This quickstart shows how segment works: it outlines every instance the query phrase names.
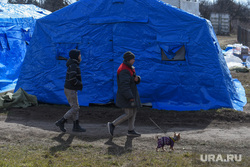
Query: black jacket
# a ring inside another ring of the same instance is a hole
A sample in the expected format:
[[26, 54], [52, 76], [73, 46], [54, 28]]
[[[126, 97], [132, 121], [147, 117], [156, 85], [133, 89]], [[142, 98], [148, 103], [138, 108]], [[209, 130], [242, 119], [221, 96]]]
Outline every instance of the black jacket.
[[79, 65], [79, 61], [78, 61], [74, 59], [69, 58], [66, 64], [67, 68], [66, 78], [65, 82], [64, 87], [71, 90], [82, 90], [83, 86], [82, 84], [81, 73]]
[[[139, 78], [138, 82], [135, 82], [134, 79], [135, 75], [136, 77], [135, 71], [132, 66], [128, 63], [127, 62], [123, 62], [120, 66], [117, 71], [117, 81], [118, 87], [116, 99], [116, 105], [121, 108], [137, 108], [141, 107], [141, 103], [139, 95], [137, 88], [137, 84], [139, 84], [141, 79]], [[134, 102], [133, 103], [129, 100], [134, 98]]]

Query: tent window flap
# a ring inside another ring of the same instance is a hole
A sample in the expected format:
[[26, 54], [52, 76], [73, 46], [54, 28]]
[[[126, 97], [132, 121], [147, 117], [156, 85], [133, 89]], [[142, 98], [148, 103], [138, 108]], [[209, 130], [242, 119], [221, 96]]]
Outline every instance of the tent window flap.
[[184, 61], [186, 60], [185, 56], [186, 58], [186, 50], [184, 45], [162, 45], [160, 46], [161, 50], [161, 59], [164, 61]]

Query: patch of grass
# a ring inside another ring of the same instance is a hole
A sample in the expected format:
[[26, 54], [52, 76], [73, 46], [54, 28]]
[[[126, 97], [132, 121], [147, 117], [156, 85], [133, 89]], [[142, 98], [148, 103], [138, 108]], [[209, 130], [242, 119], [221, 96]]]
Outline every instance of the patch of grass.
[[217, 35], [217, 37], [219, 44], [222, 49], [225, 49], [228, 44], [233, 44], [238, 43], [237, 40], [237, 35], [233, 34], [228, 35], [230, 36], [221, 36]]
[[192, 155], [187, 153], [183, 154], [172, 153], [166, 152], [144, 151], [124, 151], [123, 154], [111, 154], [105, 150], [88, 145], [77, 147], [78, 146], [70, 147], [65, 151], [59, 150], [53, 153], [50, 152], [50, 149], [43, 146], [39, 146], [5, 145], [0, 147], [0, 166], [3, 167], [11, 166], [22, 167], [48, 167], [74, 166], [78, 167], [83, 166], [95, 167], [102, 166], [100, 167], [121, 166], [143, 166], [141, 167], [150, 166], [174, 166], [178, 167], [187, 166], [191, 166], [192, 161], [191, 160]]
[[231, 112], [240, 113], [242, 112], [229, 108], [219, 108], [221, 109], [217, 109], [216, 112], [219, 113], [224, 113], [222, 112], [226, 113], [224, 112], [230, 113]]
[[247, 99], [247, 103], [250, 103], [250, 87], [245, 87], [245, 91]]
[[[119, 166], [136, 167], [162, 166], [167, 167], [187, 167], [196, 165], [197, 166], [205, 166], [210, 165], [205, 163], [197, 162], [198, 157], [195, 153], [189, 152], [177, 153], [179, 152], [157, 152], [154, 150], [139, 150], [127, 151], [122, 150], [123, 154], [120, 154], [121, 150], [117, 150], [119, 153], [110, 152], [102, 148], [83, 144], [85, 145], [77, 145], [71, 146], [67, 149], [62, 151], [61, 149], [56, 150], [52, 153], [48, 147], [49, 146], [39, 145], [34, 146], [30, 145], [0, 145], [0, 166], [3, 167], [13, 166], [18, 167], [60, 167], [64, 166], [71, 167], [111, 167]], [[249, 163], [249, 157], [243, 157], [241, 163], [239, 164], [247, 166]], [[227, 162], [226, 166], [235, 166], [235, 163], [228, 164]]]

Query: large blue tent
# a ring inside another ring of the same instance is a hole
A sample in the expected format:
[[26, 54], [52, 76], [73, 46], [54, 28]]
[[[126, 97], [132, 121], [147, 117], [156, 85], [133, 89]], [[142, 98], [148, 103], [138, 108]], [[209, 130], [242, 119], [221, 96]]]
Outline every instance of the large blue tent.
[[26, 51], [26, 47], [29, 43], [31, 37], [34, 30], [36, 18], [37, 19], [52, 13], [48, 11], [33, 5], [16, 4], [12, 4], [0, 3], [0, 93], [9, 90], [14, 89], [18, 78], [21, 66], [25, 56]]
[[83, 82], [83, 89], [79, 94], [79, 104], [86, 107], [91, 103], [99, 103], [103, 104], [115, 101], [117, 87], [116, 80], [116, 71], [123, 59], [123, 52], [132, 51], [136, 57], [135, 65], [137, 74], [141, 76], [142, 80], [138, 87], [142, 103], [151, 103], [153, 108], [169, 110], [185, 111], [189, 110], [212, 109], [224, 107], [242, 110], [246, 102], [244, 89], [240, 83], [233, 80], [224, 58], [211, 24], [208, 20], [193, 15], [171, 6], [161, 1], [155, 0], [81, 0], [36, 21], [37, 23], [24, 61], [17, 85], [16, 90], [21, 87], [29, 93], [37, 96], [38, 101], [56, 104], [68, 104], [63, 90], [66, 72], [66, 60], [71, 49], [77, 48], [81, 50], [83, 60], [80, 65]]

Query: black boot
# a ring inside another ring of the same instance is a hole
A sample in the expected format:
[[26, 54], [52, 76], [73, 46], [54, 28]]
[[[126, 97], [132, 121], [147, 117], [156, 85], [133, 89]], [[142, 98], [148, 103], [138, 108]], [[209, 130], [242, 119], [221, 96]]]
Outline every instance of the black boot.
[[55, 121], [55, 125], [59, 127], [62, 132], [66, 132], [66, 129], [64, 127], [64, 123], [68, 120], [66, 119], [64, 117], [62, 118], [56, 122]]
[[75, 120], [77, 121], [73, 121], [73, 127], [72, 131], [77, 132], [86, 132], [86, 129], [82, 128], [79, 124], [79, 120]]

